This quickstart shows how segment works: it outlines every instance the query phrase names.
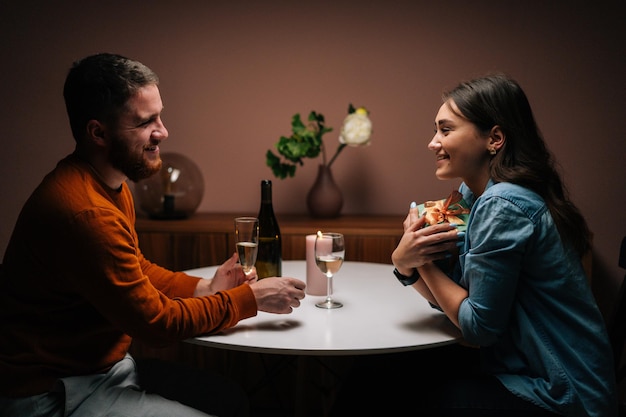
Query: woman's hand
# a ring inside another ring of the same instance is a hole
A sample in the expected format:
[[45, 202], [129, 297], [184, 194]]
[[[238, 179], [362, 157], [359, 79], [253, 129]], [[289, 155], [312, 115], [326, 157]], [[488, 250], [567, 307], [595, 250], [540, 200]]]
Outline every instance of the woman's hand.
[[423, 227], [427, 224], [424, 216], [419, 217], [417, 213], [417, 208], [411, 208], [403, 223], [404, 233], [398, 245], [392, 254], [392, 262], [399, 272], [409, 276], [412, 272], [413, 268], [418, 268], [429, 262], [449, 257], [456, 250], [458, 239], [456, 226], [449, 223], [444, 223]]
[[[414, 202], [412, 202], [410, 207], [409, 212], [403, 223], [403, 228], [405, 232], [412, 225], [419, 220], [419, 213], [417, 204]], [[419, 227], [423, 227], [424, 222], [422, 222], [422, 226]]]

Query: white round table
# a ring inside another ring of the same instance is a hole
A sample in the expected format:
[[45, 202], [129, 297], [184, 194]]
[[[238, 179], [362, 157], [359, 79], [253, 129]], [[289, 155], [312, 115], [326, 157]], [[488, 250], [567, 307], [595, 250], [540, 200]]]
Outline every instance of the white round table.
[[[401, 285], [393, 276], [393, 265], [361, 262], [345, 262], [333, 280], [334, 291], [333, 298], [343, 303], [343, 308], [327, 310], [316, 307], [315, 303], [323, 300], [326, 296], [307, 295], [300, 306], [290, 314], [282, 315], [259, 312], [257, 316], [243, 320], [234, 327], [219, 334], [188, 339], [189, 343], [231, 350], [262, 353], [297, 355], [360, 355], [397, 352], [430, 348], [458, 342], [462, 339], [460, 332], [443, 313], [433, 308], [412, 288]], [[305, 281], [306, 261], [282, 261], [282, 275], [298, 278]], [[185, 271], [192, 275], [204, 277], [212, 277], [217, 266], [213, 266]]]

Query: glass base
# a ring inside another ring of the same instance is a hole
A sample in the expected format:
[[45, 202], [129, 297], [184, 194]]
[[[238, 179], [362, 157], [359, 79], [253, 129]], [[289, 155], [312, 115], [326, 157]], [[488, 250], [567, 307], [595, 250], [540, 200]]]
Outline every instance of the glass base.
[[316, 307], [326, 309], [333, 309], [343, 307], [343, 304], [339, 302], [332, 300], [326, 300], [322, 302], [320, 302], [315, 304]]

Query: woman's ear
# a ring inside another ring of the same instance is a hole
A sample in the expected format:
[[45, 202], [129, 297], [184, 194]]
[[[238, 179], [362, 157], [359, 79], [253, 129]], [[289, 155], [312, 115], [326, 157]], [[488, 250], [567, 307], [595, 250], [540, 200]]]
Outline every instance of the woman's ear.
[[506, 140], [506, 136], [498, 124], [491, 129], [489, 136], [488, 149], [498, 152], [504, 145]]

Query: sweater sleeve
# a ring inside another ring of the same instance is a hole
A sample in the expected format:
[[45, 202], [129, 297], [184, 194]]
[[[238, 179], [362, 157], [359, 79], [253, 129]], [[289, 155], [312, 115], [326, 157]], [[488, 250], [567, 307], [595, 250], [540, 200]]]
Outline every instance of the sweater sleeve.
[[138, 248], [138, 257], [140, 266], [145, 275], [148, 277], [154, 287], [170, 298], [179, 297], [192, 297], [198, 283], [201, 278], [189, 276], [183, 272], [173, 272], [150, 261], [145, 258]]
[[216, 332], [233, 326], [242, 319], [255, 315], [257, 307], [251, 288], [245, 285], [207, 297], [190, 298], [199, 279], [182, 273], [174, 273], [149, 262], [143, 258], [137, 244], [133, 226], [115, 210], [101, 209], [84, 210], [75, 219], [72, 232], [80, 243], [74, 249], [76, 256], [68, 279], [74, 280], [73, 285], [99, 312], [113, 324], [129, 335], [155, 343], [162, 344], [195, 336], [200, 334]]

